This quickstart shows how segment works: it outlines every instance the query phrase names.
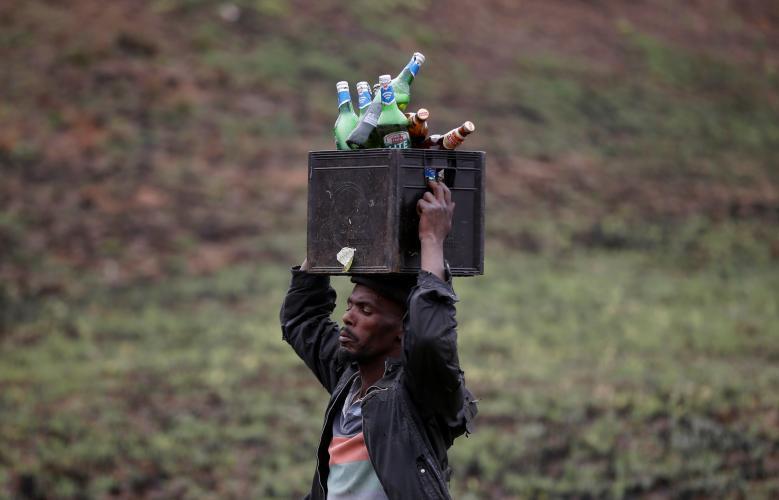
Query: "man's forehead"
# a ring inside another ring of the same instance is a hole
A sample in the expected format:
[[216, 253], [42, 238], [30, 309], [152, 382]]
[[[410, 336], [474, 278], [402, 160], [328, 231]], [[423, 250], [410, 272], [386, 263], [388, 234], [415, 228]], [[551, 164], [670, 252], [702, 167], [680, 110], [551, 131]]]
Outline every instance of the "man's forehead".
[[349, 298], [350, 301], [355, 302], [368, 302], [375, 304], [383, 303], [386, 299], [377, 292], [369, 287], [361, 284], [355, 284], [352, 292]]
[[348, 300], [349, 303], [356, 304], [365, 304], [373, 307], [375, 311], [386, 315], [402, 317], [404, 310], [401, 305], [384, 296], [379, 292], [367, 286], [360, 284], [355, 284], [353, 291]]

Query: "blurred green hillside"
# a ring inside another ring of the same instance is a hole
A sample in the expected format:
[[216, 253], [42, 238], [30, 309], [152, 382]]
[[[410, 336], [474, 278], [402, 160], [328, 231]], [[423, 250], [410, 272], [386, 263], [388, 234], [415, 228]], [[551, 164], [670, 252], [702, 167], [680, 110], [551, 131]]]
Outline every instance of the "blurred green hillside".
[[770, 497], [779, 492], [778, 336], [779, 328], [779, 4], [768, 0], [714, 0], [706, 2], [585, 0], [457, 2], [390, 0], [384, 2], [147, 0], [13, 0], [0, 3], [0, 392], [0, 493], [15, 498], [285, 498], [300, 494], [309, 481], [323, 397], [280, 341], [275, 316], [286, 283], [285, 270], [305, 253], [307, 151], [332, 148], [336, 81], [375, 80], [380, 73], [397, 73], [417, 49], [428, 57], [413, 86], [411, 108], [427, 107], [434, 131], [447, 131], [468, 118], [478, 127], [465, 146], [487, 152], [487, 275], [461, 282], [461, 342], [468, 379], [482, 398], [481, 430], [453, 449], [457, 498], [676, 496], [689, 497]]
[[[415, 49], [425, 52], [428, 60], [414, 85], [413, 107], [429, 107], [433, 129], [445, 131], [470, 118], [479, 127], [467, 147], [489, 153], [489, 241], [532, 251], [561, 250], [570, 246], [645, 247], [665, 245], [679, 232], [696, 241], [714, 223], [743, 222], [744, 241], [760, 240], [778, 253], [776, 238], [767, 228], [779, 218], [776, 153], [779, 143], [778, 11], [772, 2], [722, 2], [682, 6], [675, 2], [487, 2], [449, 7], [441, 3], [397, 0], [389, 4], [255, 0], [222, 3], [197, 0], [115, 1], [111, 3], [81, 0], [66, 3], [40, 1], [4, 2], [0, 24], [4, 80], [0, 121], [2, 273], [6, 297], [26, 297], [68, 285], [56, 276], [59, 267], [99, 269], [117, 281], [181, 271], [210, 271], [229, 263], [285, 255], [292, 240], [299, 245], [305, 210], [306, 151], [331, 148], [335, 81], [374, 80], [379, 73], [399, 71]], [[43, 279], [34, 275], [42, 266], [53, 266]], [[705, 248], [692, 248], [698, 257], [707, 257]]]

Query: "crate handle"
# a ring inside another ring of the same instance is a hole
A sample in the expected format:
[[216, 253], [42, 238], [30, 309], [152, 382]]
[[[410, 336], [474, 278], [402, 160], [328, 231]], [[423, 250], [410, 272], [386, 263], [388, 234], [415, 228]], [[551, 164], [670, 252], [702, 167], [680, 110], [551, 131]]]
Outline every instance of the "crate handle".
[[423, 171], [425, 184], [426, 186], [428, 180], [443, 180], [448, 187], [453, 187], [456, 179], [457, 165], [456, 159], [452, 156], [447, 156], [447, 167], [439, 168], [434, 167], [430, 164], [429, 155], [425, 154], [423, 157]]
[[447, 159], [447, 166], [444, 170], [444, 174], [443, 179], [446, 186], [451, 188], [455, 186], [455, 182], [457, 171], [457, 164], [455, 156], [450, 155]]

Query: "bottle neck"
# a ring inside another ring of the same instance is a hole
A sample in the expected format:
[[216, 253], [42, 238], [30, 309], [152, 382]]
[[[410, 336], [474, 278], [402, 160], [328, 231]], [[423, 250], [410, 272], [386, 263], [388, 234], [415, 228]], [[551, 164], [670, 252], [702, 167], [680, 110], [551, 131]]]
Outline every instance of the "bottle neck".
[[370, 105], [372, 99], [371, 94], [369, 91], [363, 91], [359, 96], [359, 100], [358, 105], [360, 110], [364, 110], [366, 108]]
[[398, 79], [403, 81], [407, 83], [411, 83], [415, 77], [419, 70], [421, 64], [413, 57], [406, 66], [398, 76]]
[[344, 112], [350, 110], [351, 110], [351, 97], [348, 91], [338, 91], [338, 107], [340, 112]]
[[395, 104], [395, 97], [394, 90], [391, 84], [386, 87], [381, 89], [381, 94], [382, 108], [386, 107], [391, 106]]
[[426, 125], [426, 121], [427, 117], [423, 118], [418, 114], [420, 113], [411, 113], [410, 116], [409, 121], [417, 125], [422, 126]]

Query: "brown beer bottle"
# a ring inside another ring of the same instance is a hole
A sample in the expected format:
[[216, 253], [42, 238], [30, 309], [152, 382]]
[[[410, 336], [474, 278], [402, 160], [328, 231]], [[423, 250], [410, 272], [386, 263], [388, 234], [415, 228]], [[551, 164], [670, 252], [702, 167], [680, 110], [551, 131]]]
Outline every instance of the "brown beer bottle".
[[440, 134], [434, 134], [425, 139], [421, 146], [423, 148], [452, 150], [458, 147], [464, 141], [465, 137], [475, 131], [475, 126], [471, 121], [466, 121], [461, 126], [450, 131], [442, 135]]
[[408, 120], [408, 130], [410, 137], [412, 147], [419, 147], [428, 136], [428, 129], [427, 120], [429, 117], [429, 112], [426, 108], [421, 108], [415, 113], [406, 113]]

